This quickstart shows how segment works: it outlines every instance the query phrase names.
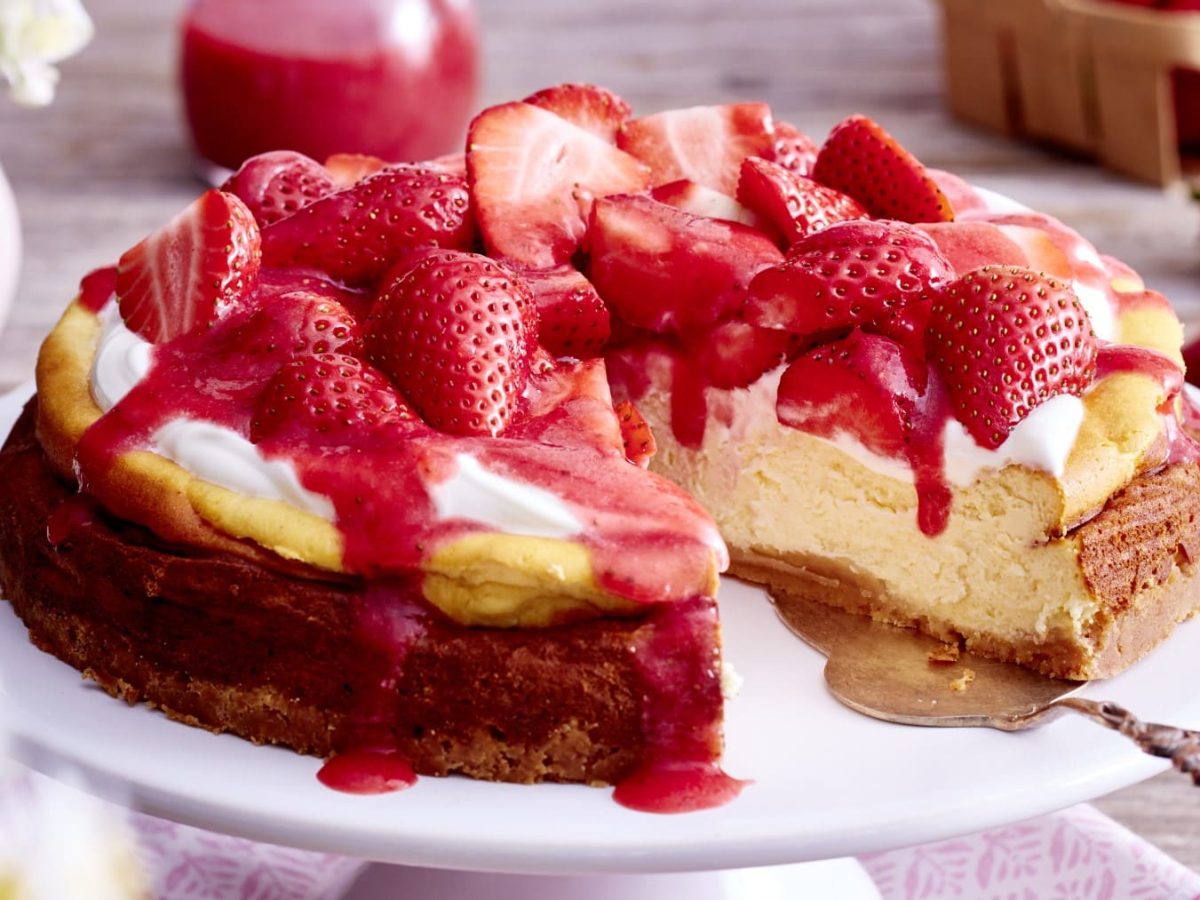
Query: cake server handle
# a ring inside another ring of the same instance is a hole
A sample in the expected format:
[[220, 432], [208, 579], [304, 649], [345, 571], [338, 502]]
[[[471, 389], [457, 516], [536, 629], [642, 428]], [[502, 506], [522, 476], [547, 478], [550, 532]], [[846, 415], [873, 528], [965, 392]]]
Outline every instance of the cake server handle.
[[1194, 784], [1200, 787], [1200, 731], [1142, 721], [1130, 712], [1116, 703], [1105, 701], [1096, 701], [1075, 697], [1066, 697], [1052, 703], [1053, 708], [1066, 708], [1079, 713], [1120, 733], [1133, 741], [1145, 752], [1154, 756], [1170, 759], [1176, 769], [1191, 776]]

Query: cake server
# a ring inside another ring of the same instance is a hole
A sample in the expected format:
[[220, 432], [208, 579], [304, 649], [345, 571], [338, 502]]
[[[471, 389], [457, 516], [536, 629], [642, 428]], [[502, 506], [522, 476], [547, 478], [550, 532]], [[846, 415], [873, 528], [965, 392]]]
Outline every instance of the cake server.
[[1005, 731], [1019, 731], [1046, 723], [1066, 712], [1076, 712], [1126, 736], [1148, 754], [1168, 759], [1200, 786], [1200, 732], [1142, 721], [1118, 704], [1074, 696], [1088, 683], [1047, 677], [1019, 666], [971, 655], [911, 629], [882, 624], [865, 617], [780, 592], [770, 593], [779, 618], [795, 634], [828, 658], [823, 673], [831, 693], [843, 704], [863, 714], [894, 723], [946, 727], [989, 727]]

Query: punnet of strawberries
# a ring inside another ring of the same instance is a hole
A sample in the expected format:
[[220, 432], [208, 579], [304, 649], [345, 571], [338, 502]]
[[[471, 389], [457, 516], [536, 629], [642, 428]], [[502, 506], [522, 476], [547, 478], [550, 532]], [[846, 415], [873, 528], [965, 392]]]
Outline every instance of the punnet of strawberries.
[[[482, 111], [470, 125], [464, 154], [415, 163], [339, 154], [322, 163], [284, 150], [252, 158], [234, 175], [121, 257], [115, 283], [120, 313], [128, 327], [153, 344], [174, 341], [248, 310], [294, 322], [295, 345], [260, 397], [251, 439], [294, 428], [324, 434], [381, 420], [412, 419], [449, 434], [500, 436], [526, 415], [527, 383], [549, 359], [590, 359], [639, 341], [654, 342], [694, 361], [707, 385], [737, 389], [784, 365], [778, 404], [785, 425], [819, 430], [833, 403], [843, 405], [868, 447], [899, 453], [924, 396], [939, 390], [978, 444], [995, 448], [1030, 410], [1059, 393], [1081, 393], [1093, 377], [1098, 342], [1070, 285], [1026, 268], [993, 264], [964, 271], [952, 266], [930, 233], [977, 199], [961, 181], [927, 169], [874, 120], [855, 115], [838, 124], [820, 146], [758, 102], [694, 107], [635, 117], [623, 99], [595, 85], [564, 84]], [[620, 405], [628, 457], [643, 464], [655, 442], [637, 409]]]

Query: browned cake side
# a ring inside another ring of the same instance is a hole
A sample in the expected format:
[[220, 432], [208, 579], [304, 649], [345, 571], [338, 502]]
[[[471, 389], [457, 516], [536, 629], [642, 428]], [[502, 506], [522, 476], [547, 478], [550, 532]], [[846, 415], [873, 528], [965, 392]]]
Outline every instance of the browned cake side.
[[1073, 544], [1081, 573], [1098, 606], [1096, 614], [1077, 634], [1053, 633], [1037, 640], [1014, 640], [1009, 636], [959, 632], [948, 622], [910, 614], [902, 598], [891, 596], [886, 587], [831, 560], [796, 555], [786, 558], [772, 557], [732, 547], [731, 574], [808, 599], [827, 603], [897, 625], [914, 627], [946, 641], [963, 642], [968, 649], [989, 657], [1019, 663], [1055, 677], [1085, 680], [1113, 676], [1143, 657], [1170, 634], [1176, 625], [1200, 611], [1200, 574], [1195, 563], [1200, 559], [1200, 467], [1194, 464], [1178, 464], [1139, 477], [1110, 498], [1100, 513], [1058, 540]]
[[[47, 520], [72, 491], [55, 475], [34, 435], [32, 410], [28, 408], [0, 454], [0, 584], [36, 643], [129, 702], [147, 702], [188, 723], [322, 756], [374, 738], [373, 726], [423, 774], [461, 773], [489, 780], [615, 782], [643, 760], [642, 678], [630, 649], [656, 627], [653, 618], [602, 619], [544, 630], [467, 629], [450, 623], [425, 605], [389, 603], [389, 597], [412, 597], [414, 584], [367, 588], [359, 581], [288, 571], [238, 556], [165, 545], [142, 528], [99, 513], [54, 548], [47, 537]], [[390, 635], [416, 634], [401, 659]], [[710, 660], [717, 635], [700, 636]]]

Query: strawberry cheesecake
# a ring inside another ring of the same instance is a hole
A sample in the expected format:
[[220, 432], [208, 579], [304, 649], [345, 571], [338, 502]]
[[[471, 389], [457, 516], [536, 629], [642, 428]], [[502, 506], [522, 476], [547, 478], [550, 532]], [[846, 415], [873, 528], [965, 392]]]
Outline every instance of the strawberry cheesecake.
[[1198, 448], [1182, 427], [1181, 327], [1169, 304], [1134, 273], [1058, 221], [944, 173], [927, 169], [876, 123], [858, 115], [841, 122], [819, 148], [776, 122], [773, 133], [735, 107], [669, 111], [628, 126], [653, 174], [649, 192], [597, 199], [588, 235], [590, 277], [614, 315], [608, 372], [615, 396], [636, 402], [659, 441], [651, 467], [684, 487], [712, 512], [732, 553], [731, 573], [781, 591], [919, 629], [982, 654], [1072, 680], [1112, 676], [1145, 654], [1200, 605], [1194, 562], [1200, 549]]
[[342, 154], [320, 163], [294, 153], [262, 154], [106, 268], [90, 274], [39, 353], [36, 395], [0, 453], [0, 584], [35, 641], [127, 701], [145, 701], [186, 722], [327, 757], [326, 783], [364, 792], [407, 784], [416, 773], [615, 784], [621, 803], [656, 812], [695, 809], [732, 799], [741, 784], [720, 771], [724, 681], [714, 592], [722, 569], [780, 590], [925, 630], [980, 652], [1073, 679], [1109, 675], [1136, 660], [1194, 610], [1200, 503], [1196, 449], [1180, 426], [1180, 324], [1164, 299], [1059, 222], [923, 166], [871, 119], [850, 117], [820, 146], [756, 102], [684, 109], [635, 118], [624, 100], [596, 86], [564, 84], [482, 111], [471, 124], [464, 154], [415, 164]]

